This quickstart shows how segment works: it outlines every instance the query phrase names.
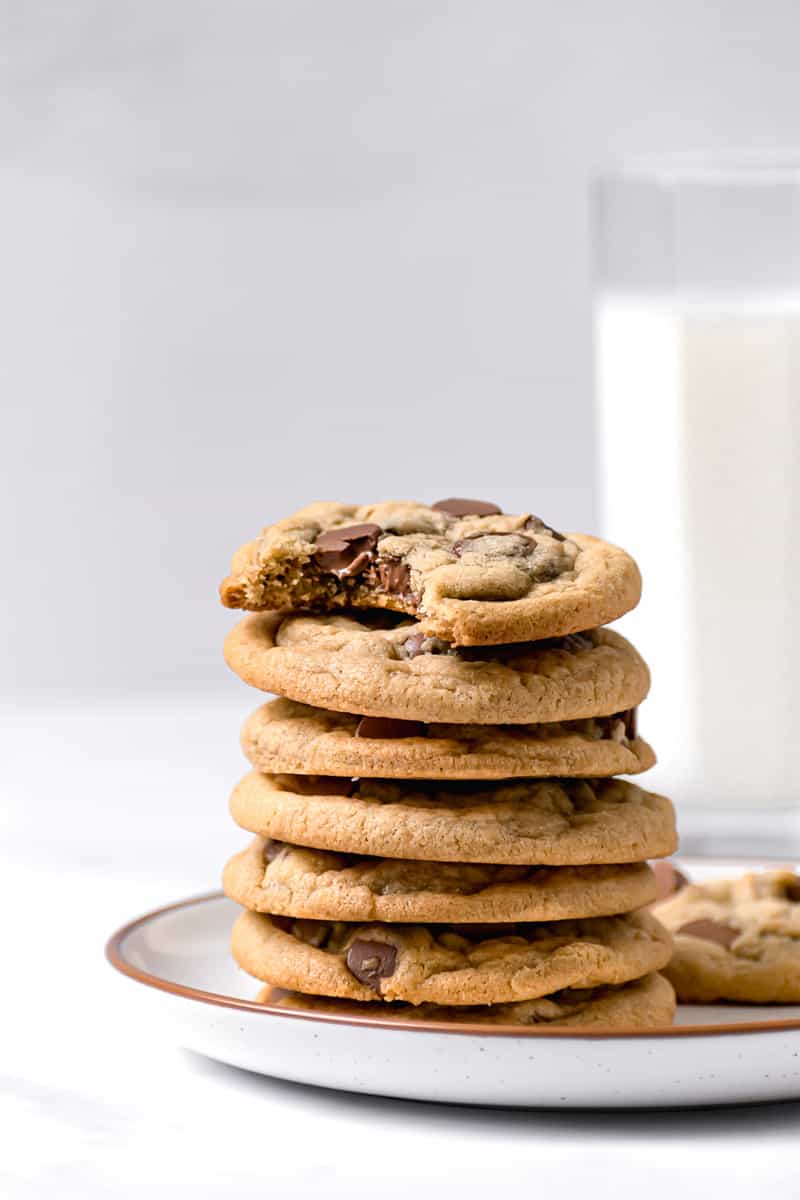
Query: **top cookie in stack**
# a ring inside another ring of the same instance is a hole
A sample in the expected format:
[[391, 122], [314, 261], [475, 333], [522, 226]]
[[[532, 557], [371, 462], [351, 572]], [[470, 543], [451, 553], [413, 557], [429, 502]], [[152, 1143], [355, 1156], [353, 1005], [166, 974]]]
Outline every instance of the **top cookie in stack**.
[[316, 503], [268, 529], [238, 552], [220, 593], [226, 606], [253, 610], [226, 638], [226, 661], [248, 684], [284, 697], [260, 707], [246, 722], [241, 740], [254, 769], [236, 788], [231, 802], [234, 819], [259, 837], [225, 867], [225, 890], [247, 909], [234, 930], [234, 955], [251, 974], [289, 992], [279, 1003], [305, 1007], [353, 1001], [397, 1015], [427, 1015], [522, 1023], [646, 1025], [670, 1020], [674, 1002], [670, 986], [654, 973], [669, 960], [670, 938], [650, 915], [635, 912], [656, 895], [647, 860], [675, 849], [674, 815], [669, 801], [612, 776], [642, 772], [655, 761], [651, 748], [637, 735], [635, 709], [650, 687], [647, 666], [626, 639], [599, 626], [635, 606], [641, 590], [638, 569], [626, 552], [588, 535], [563, 535], [533, 514], [507, 515], [487, 502], [451, 499], [430, 506], [400, 501], [367, 506]]
[[489, 502], [451, 498], [430, 506], [408, 502], [387, 502], [366, 506], [319, 502], [264, 530], [258, 539], [245, 545], [234, 558], [232, 573], [220, 586], [221, 599], [227, 607], [253, 610], [300, 608], [333, 611], [343, 608], [384, 608], [419, 619], [425, 633], [455, 646], [492, 645], [562, 636], [612, 621], [637, 605], [642, 584], [636, 563], [625, 552], [597, 538], [579, 534], [566, 537], [532, 514], [508, 515]]

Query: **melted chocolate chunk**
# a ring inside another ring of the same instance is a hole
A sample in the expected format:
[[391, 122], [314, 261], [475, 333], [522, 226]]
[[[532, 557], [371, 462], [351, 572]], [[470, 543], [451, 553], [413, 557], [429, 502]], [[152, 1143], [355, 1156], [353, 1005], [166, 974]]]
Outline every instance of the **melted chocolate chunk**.
[[448, 498], [434, 503], [430, 507], [435, 511], [442, 512], [457, 518], [473, 515], [487, 516], [492, 515], [501, 515], [502, 509], [493, 503], [479, 500], [458, 498]]
[[657, 892], [656, 901], [664, 900], [669, 896], [676, 893], [689, 884], [689, 880], [670, 860], [661, 860], [651, 864], [655, 875]]
[[564, 535], [550, 526], [537, 516], [531, 516], [526, 520], [524, 528], [536, 532], [545, 532], [561, 543], [567, 540]]
[[379, 562], [377, 566], [378, 577], [380, 585], [387, 592], [398, 595], [407, 595], [410, 590], [410, 571], [408, 565], [397, 559], [388, 558]]
[[316, 539], [314, 558], [317, 565], [324, 571], [330, 572], [342, 577], [350, 577], [362, 571], [372, 560], [378, 538], [383, 531], [379, 525], [370, 522], [322, 532]]
[[354, 735], [359, 737], [385, 739], [392, 738], [425, 737], [426, 733], [426, 726], [419, 722], [399, 719], [363, 716], [360, 720]]
[[459, 557], [465, 554], [481, 553], [481, 546], [471, 544], [486, 537], [515, 537], [520, 543], [520, 553], [526, 555], [532, 554], [536, 544], [535, 539], [531, 538], [526, 535], [511, 531], [490, 534], [482, 533], [475, 533], [457, 541], [451, 547], [452, 551]]
[[712, 942], [728, 949], [739, 936], [739, 931], [727, 925], [708, 919], [699, 919], [683, 925], [677, 930], [677, 934], [684, 934]]
[[397, 955], [397, 950], [393, 945], [383, 942], [356, 939], [350, 946], [346, 955], [346, 965], [355, 978], [377, 992], [380, 990], [379, 979], [391, 976], [395, 970]]

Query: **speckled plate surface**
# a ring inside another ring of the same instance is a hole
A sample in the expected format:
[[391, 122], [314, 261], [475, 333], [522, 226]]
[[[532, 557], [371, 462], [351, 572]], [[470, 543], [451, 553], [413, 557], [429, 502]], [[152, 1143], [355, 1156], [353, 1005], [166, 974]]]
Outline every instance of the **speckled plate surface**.
[[[401, 1098], [470, 1104], [587, 1108], [702, 1105], [800, 1098], [800, 1006], [680, 1006], [674, 1027], [634, 1033], [423, 1023], [400, 1025], [373, 1017], [353, 1018], [275, 1009], [253, 1002], [259, 984], [237, 969], [229, 953], [230, 929], [238, 909], [218, 892], [169, 905], [130, 922], [112, 936], [105, 951], [113, 967], [140, 984], [140, 1001], [179, 1044], [234, 1066], [303, 1083]], [[695, 881], [774, 864], [758, 861], [681, 859]]]

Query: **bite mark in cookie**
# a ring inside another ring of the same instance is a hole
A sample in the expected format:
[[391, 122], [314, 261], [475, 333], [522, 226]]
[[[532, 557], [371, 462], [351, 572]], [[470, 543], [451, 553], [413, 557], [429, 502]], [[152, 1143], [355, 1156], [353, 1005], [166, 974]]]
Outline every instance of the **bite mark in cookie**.
[[409, 502], [390, 502], [367, 506], [317, 503], [266, 529], [235, 556], [231, 574], [220, 587], [221, 599], [229, 607], [255, 610], [295, 608], [329, 611], [345, 608], [381, 607], [419, 618], [425, 633], [459, 646], [535, 640], [577, 631], [618, 617], [637, 602], [641, 584], [635, 564], [624, 552], [599, 540], [580, 535], [566, 536], [530, 514], [506, 515], [490, 502], [450, 499], [431, 506]]

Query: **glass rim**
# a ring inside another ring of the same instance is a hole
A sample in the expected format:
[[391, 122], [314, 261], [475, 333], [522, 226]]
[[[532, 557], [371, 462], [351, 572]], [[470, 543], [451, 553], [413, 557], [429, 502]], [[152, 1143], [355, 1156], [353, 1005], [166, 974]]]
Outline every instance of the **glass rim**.
[[640, 182], [663, 187], [675, 187], [683, 185], [770, 185], [784, 183], [800, 184], [800, 148], [786, 150], [762, 151], [667, 152], [625, 156], [598, 169], [595, 176], [599, 182], [625, 181]]

